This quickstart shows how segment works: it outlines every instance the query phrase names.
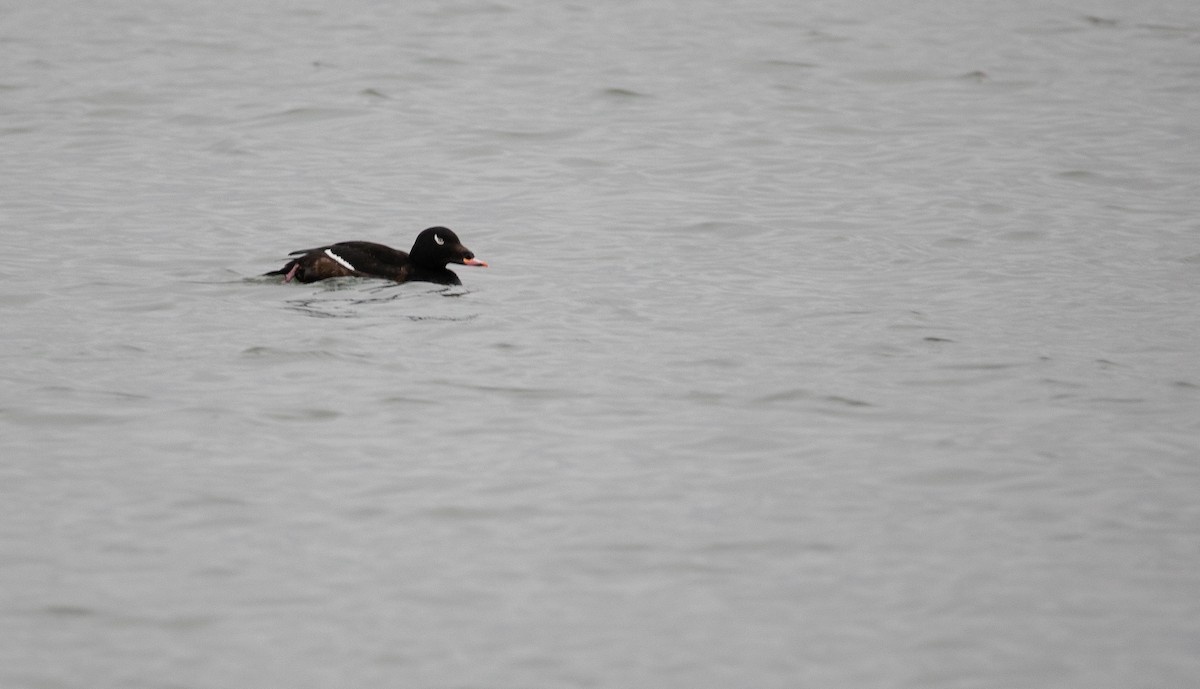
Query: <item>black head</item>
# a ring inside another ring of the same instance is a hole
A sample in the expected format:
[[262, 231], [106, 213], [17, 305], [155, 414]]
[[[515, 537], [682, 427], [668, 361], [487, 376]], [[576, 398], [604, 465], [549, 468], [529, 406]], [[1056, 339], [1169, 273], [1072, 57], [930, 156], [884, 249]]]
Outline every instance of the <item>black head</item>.
[[487, 267], [486, 263], [474, 258], [474, 254], [462, 244], [457, 235], [446, 227], [437, 226], [426, 229], [419, 234], [414, 243], [409, 255], [412, 262], [420, 267], [442, 269], [449, 263]]

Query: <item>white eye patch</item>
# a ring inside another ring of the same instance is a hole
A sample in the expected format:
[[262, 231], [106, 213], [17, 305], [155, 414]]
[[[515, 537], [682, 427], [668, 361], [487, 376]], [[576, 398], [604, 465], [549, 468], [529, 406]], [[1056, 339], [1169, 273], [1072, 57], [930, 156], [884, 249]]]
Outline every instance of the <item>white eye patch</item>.
[[437, 245], [441, 246], [445, 244], [445, 242], [440, 235], [440, 234], [435, 233], [434, 235], [434, 239]]
[[356, 270], [349, 262], [336, 254], [330, 249], [325, 249], [324, 253], [328, 256], [347, 269], [352, 271]]

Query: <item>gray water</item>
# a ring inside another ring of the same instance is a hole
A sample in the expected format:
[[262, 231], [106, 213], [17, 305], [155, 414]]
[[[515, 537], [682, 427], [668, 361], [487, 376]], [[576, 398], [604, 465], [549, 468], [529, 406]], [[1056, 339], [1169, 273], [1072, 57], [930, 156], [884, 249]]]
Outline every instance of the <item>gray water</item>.
[[[0, 9], [0, 229], [7, 244], [0, 270], [0, 688], [622, 687], [1195, 687], [1200, 680], [1200, 5], [1190, 0], [961, 2], [483, 2], [76, 2], [45, 0]], [[257, 278], [292, 250], [353, 238], [407, 247], [422, 227], [448, 224], [490, 268], [459, 267], [462, 288], [356, 280], [302, 286]]]

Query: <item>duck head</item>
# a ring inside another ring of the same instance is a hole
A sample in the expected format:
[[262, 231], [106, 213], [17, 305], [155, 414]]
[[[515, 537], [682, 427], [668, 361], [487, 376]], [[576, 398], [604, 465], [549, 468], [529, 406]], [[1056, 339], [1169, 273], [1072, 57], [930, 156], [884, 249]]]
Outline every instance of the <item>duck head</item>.
[[413, 263], [426, 268], [443, 268], [450, 263], [472, 266], [487, 267], [487, 262], [476, 259], [474, 253], [464, 246], [453, 231], [445, 227], [438, 226], [426, 229], [418, 235], [409, 254], [410, 259]]

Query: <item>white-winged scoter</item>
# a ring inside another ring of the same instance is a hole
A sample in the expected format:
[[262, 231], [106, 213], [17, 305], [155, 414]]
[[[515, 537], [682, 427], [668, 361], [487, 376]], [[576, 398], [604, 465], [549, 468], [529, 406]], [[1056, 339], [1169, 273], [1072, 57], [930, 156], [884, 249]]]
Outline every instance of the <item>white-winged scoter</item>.
[[341, 242], [312, 249], [290, 252], [291, 259], [279, 270], [268, 272], [263, 275], [284, 275], [283, 282], [294, 280], [306, 283], [337, 277], [349, 276], [386, 278], [397, 282], [420, 281], [449, 285], [461, 285], [459, 277], [445, 266], [450, 263], [486, 267], [487, 263], [475, 258], [473, 253], [463, 245], [456, 234], [448, 228], [438, 226], [426, 229], [417, 236], [411, 250], [407, 253], [381, 244], [363, 241]]

